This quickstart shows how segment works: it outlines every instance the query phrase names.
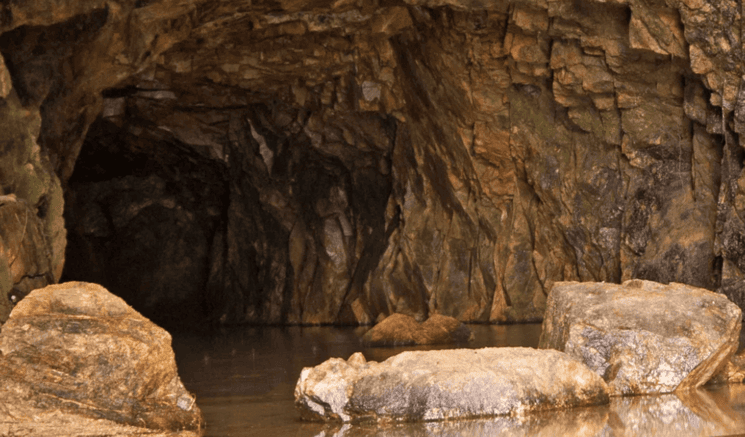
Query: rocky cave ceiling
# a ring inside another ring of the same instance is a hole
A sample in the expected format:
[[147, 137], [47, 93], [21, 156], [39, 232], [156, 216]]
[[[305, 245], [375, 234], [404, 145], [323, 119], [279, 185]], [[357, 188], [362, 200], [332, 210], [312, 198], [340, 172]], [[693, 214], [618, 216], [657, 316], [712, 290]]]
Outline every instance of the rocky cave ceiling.
[[0, 296], [0, 322], [15, 302], [33, 289], [62, 279], [99, 282], [166, 327], [211, 323], [368, 324], [396, 311], [422, 319], [437, 312], [466, 321], [516, 322], [540, 319], [547, 295], [554, 281], [620, 281], [633, 278], [681, 282], [723, 292], [743, 308], [745, 263], [745, 176], [742, 171], [745, 98], [741, 4], [730, 0], [503, 1], [455, 0], [288, 0], [284, 1], [238, 0], [0, 0], [0, 189]]

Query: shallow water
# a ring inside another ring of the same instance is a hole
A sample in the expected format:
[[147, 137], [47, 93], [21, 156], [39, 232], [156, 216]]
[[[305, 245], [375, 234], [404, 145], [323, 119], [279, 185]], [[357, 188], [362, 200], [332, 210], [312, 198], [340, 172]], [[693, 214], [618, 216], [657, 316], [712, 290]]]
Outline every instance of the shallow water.
[[[347, 358], [354, 352], [362, 352], [368, 361], [382, 361], [393, 355], [408, 350], [430, 350], [434, 347], [367, 348], [360, 345], [359, 338], [369, 328], [319, 327], [260, 327], [231, 330], [213, 336], [175, 335], [173, 345], [181, 378], [187, 388], [196, 395], [207, 424], [206, 436], [316, 437], [399, 436], [460, 436], [493, 435], [522, 436], [674, 436], [745, 435], [745, 386], [740, 384], [692, 391], [683, 396], [671, 395], [613, 398], [610, 405], [527, 415], [523, 417], [503, 417], [453, 422], [433, 422], [382, 427], [370, 425], [329, 425], [301, 421], [294, 407], [294, 386], [303, 367], [312, 367], [331, 357]], [[475, 337], [471, 343], [448, 346], [437, 346], [433, 349], [521, 346], [536, 347], [540, 333], [540, 324], [519, 325], [470, 325]]]

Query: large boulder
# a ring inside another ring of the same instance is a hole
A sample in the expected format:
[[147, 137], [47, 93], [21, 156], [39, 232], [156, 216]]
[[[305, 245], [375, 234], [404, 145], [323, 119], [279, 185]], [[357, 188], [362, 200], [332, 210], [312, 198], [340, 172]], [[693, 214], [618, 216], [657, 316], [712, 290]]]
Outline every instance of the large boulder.
[[452, 343], [466, 342], [472, 339], [472, 332], [465, 324], [452, 317], [437, 314], [432, 316], [423, 323], [418, 323], [412, 316], [396, 313], [389, 316], [365, 333], [362, 340], [364, 344], [372, 346], [389, 346], [422, 345]]
[[315, 420], [352, 422], [357, 421], [423, 421], [468, 418], [514, 414], [533, 411], [575, 407], [607, 403], [609, 399], [606, 385], [602, 379], [579, 361], [565, 354], [555, 351], [526, 348], [486, 348], [478, 350], [467, 349], [403, 352], [381, 363], [367, 362], [361, 353], [356, 353], [347, 361], [335, 357], [313, 368], [303, 369], [295, 389], [295, 403], [303, 418]]
[[723, 295], [698, 288], [676, 283], [665, 285], [645, 280], [630, 280], [621, 284], [564, 282], [555, 284], [549, 296], [539, 348], [550, 348], [565, 352], [583, 361], [608, 383], [611, 395], [663, 393], [700, 386], [723, 368], [737, 348], [741, 322], [741, 310]]
[[183, 386], [178, 376], [170, 335], [131, 308], [122, 300], [98, 285], [78, 282], [55, 285], [33, 291], [14, 308], [0, 335], [0, 435], [52, 435], [64, 429], [65, 435], [170, 435], [197, 436], [203, 433], [203, 420], [194, 398]]

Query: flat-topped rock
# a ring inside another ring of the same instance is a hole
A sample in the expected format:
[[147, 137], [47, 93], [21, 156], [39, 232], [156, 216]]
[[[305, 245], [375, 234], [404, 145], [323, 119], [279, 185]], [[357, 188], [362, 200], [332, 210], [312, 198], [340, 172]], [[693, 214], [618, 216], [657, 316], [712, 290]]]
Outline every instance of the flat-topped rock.
[[700, 386], [723, 368], [737, 348], [741, 321], [741, 310], [723, 295], [687, 285], [674, 283], [667, 285], [641, 280], [630, 280], [622, 284], [561, 282], [555, 284], [549, 295], [539, 347], [563, 351], [581, 360], [606, 380], [612, 395], [663, 393]]
[[200, 436], [203, 431], [203, 420], [194, 398], [183, 386], [178, 376], [170, 335], [99, 285], [79, 282], [71, 282], [34, 290], [14, 308], [0, 335], [0, 435], [159, 435]]
[[472, 332], [465, 324], [452, 317], [437, 314], [433, 315], [421, 324], [409, 315], [394, 313], [383, 320], [364, 334], [362, 343], [371, 346], [395, 346], [463, 343], [472, 339]]
[[335, 357], [313, 368], [303, 369], [295, 389], [295, 403], [303, 418], [315, 420], [351, 422], [358, 421], [425, 421], [517, 414], [533, 411], [575, 407], [607, 403], [609, 399], [606, 384], [599, 376], [578, 360], [558, 351], [527, 348], [484, 348], [405, 352], [392, 357], [382, 363], [366, 362], [361, 353], [353, 354], [348, 361]]

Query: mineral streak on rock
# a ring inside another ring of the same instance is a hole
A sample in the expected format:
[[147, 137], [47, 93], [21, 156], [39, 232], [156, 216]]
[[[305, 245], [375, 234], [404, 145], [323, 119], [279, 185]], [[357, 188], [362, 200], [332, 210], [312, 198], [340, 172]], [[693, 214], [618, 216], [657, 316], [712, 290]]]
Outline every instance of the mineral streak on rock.
[[198, 436], [203, 434], [203, 420], [193, 395], [186, 391], [178, 376], [169, 334], [132, 309], [122, 300], [96, 284], [70, 282], [34, 290], [14, 308], [0, 335], [0, 435], [131, 435]]
[[380, 363], [366, 361], [360, 352], [352, 355], [348, 361], [338, 358], [333, 358], [313, 368], [304, 368], [295, 389], [296, 406], [305, 419], [345, 422], [372, 421], [382, 422], [447, 420], [504, 415], [520, 415], [526, 412], [603, 404], [608, 402], [607, 387], [600, 377], [577, 360], [557, 351], [544, 351], [528, 348], [487, 348], [479, 350], [465, 349], [402, 353]]
[[374, 346], [396, 346], [437, 344], [467, 342], [473, 338], [472, 332], [466, 325], [454, 318], [440, 315], [433, 315], [421, 324], [410, 316], [396, 313], [389, 316], [365, 333], [362, 339], [363, 344]]
[[[44, 239], [22, 233], [20, 210], [0, 215], [1, 236], [0, 297], [15, 287], [21, 294], [59, 280], [65, 264], [67, 278], [99, 281], [153, 318], [183, 307], [189, 321], [199, 317], [217, 323], [368, 324], [395, 312], [422, 318], [436, 313], [467, 321], [525, 321], [541, 319], [554, 281], [621, 281], [634, 278], [684, 283], [722, 292], [745, 308], [745, 181], [741, 153], [745, 130], [745, 54], [741, 40], [742, 10], [734, 0], [549, 1], [395, 0], [383, 2], [317, 1], [96, 0], [83, 2], [39, 0], [3, 2], [0, 20], [0, 196], [14, 194], [38, 220]], [[12, 261], [26, 254], [37, 261], [12, 266], [20, 276], [6, 277]], [[10, 306], [0, 301], [0, 322]]]
[[555, 284], [550, 294], [539, 347], [563, 351], [583, 361], [607, 382], [611, 395], [621, 395], [670, 392], [698, 387], [707, 382], [717, 373], [723, 370], [737, 349], [742, 320], [742, 311], [724, 296], [707, 290], [675, 283], [667, 285], [641, 280], [630, 280], [621, 284], [564, 282]]

